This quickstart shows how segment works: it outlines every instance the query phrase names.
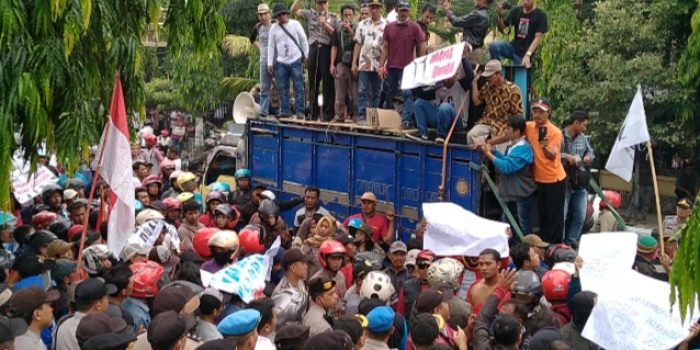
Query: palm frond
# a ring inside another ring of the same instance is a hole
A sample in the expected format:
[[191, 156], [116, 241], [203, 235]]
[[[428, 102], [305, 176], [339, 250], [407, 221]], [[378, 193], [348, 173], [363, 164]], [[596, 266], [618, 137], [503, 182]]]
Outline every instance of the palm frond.
[[224, 99], [234, 99], [238, 94], [242, 92], [251, 90], [259, 82], [254, 79], [245, 78], [241, 77], [227, 77], [222, 80], [221, 84], [221, 88], [222, 94]]
[[237, 35], [226, 35], [223, 40], [222, 47], [225, 53], [229, 56], [233, 58], [239, 58], [247, 55], [248, 51], [251, 46], [249, 39], [243, 36]]

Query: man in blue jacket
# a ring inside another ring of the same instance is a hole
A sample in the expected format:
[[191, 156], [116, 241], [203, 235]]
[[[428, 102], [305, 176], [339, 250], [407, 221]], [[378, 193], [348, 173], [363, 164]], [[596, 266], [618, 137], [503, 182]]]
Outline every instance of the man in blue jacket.
[[480, 147], [487, 159], [492, 161], [499, 175], [499, 194], [504, 201], [516, 203], [519, 222], [524, 234], [532, 233], [532, 200], [536, 187], [531, 169], [534, 159], [533, 151], [524, 134], [526, 120], [521, 116], [516, 115], [508, 118], [506, 125], [505, 132], [510, 144], [505, 155], [494, 149], [488, 143]]

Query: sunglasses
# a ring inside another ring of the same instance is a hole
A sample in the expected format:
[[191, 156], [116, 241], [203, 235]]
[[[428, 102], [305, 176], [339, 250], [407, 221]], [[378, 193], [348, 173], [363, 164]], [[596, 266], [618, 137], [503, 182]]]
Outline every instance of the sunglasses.
[[417, 263], [417, 268], [422, 269], [427, 269], [430, 265], [430, 263]]

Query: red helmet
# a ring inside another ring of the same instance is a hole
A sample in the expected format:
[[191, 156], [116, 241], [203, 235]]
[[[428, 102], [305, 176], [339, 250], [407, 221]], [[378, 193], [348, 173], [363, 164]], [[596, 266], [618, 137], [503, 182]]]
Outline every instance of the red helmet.
[[265, 229], [258, 225], [247, 225], [238, 233], [239, 243], [241, 248], [245, 253], [246, 255], [253, 254], [258, 254], [264, 252], [265, 248], [262, 242], [261, 232]]
[[543, 275], [542, 280], [544, 295], [549, 302], [561, 302], [567, 300], [569, 290], [570, 274], [561, 270], [550, 270]]
[[175, 198], [171, 197], [169, 197], [165, 199], [164, 198], [163, 202], [165, 205], [167, 210], [171, 210], [180, 209], [181, 205], [181, 202]]
[[195, 251], [201, 258], [206, 259], [210, 259], [212, 254], [209, 245], [209, 239], [220, 229], [213, 227], [209, 228], [203, 228], [196, 231], [193, 237], [193, 246]]
[[[622, 200], [621, 194], [619, 192], [607, 190], [602, 192], [604, 193], [603, 194], [608, 201], [613, 207], [613, 208], [617, 209], [621, 206]], [[608, 207], [605, 201], [601, 200], [599, 205], [600, 209], [607, 209]]]
[[143, 187], [147, 188], [149, 185], [155, 183], [159, 185], [159, 187], [162, 187], [162, 182], [157, 175], [149, 175], [144, 179], [142, 183]]
[[165, 269], [158, 263], [151, 261], [147, 261], [145, 262], [135, 262], [129, 266], [133, 274], [133, 290], [131, 296], [137, 298], [143, 299], [155, 297], [159, 290], [158, 287], [158, 283]]
[[341, 242], [334, 240], [329, 240], [322, 243], [319, 250], [319, 261], [324, 269], [327, 265], [326, 258], [331, 255], [337, 254], [341, 254], [343, 255], [347, 253], [345, 246]]
[[423, 250], [416, 256], [416, 260], [423, 260], [428, 261], [432, 263], [435, 260], [436, 256], [434, 252], [430, 250]]
[[48, 211], [42, 211], [32, 216], [31, 222], [34, 227], [34, 228], [52, 223], [53, 222], [58, 219], [58, 215], [56, 213]]
[[157, 137], [153, 134], [147, 134], [143, 136], [144, 141], [146, 142], [147, 146], [154, 146], [157, 142]]

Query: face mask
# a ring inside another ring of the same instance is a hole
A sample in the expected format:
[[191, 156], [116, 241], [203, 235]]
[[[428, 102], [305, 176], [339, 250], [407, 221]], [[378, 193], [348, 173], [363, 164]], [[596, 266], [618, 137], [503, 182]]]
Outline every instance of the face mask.
[[213, 258], [216, 263], [222, 266], [226, 265], [232, 262], [231, 255], [231, 253], [227, 251], [228, 252], [213, 252]]

